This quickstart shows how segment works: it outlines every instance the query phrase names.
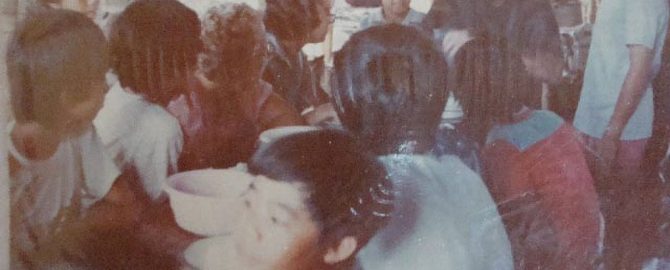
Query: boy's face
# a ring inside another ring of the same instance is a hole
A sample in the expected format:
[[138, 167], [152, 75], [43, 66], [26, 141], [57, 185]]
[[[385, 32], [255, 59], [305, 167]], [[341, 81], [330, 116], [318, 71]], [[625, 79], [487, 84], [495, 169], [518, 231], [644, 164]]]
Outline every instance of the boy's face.
[[404, 15], [409, 11], [410, 7], [411, 0], [382, 0], [382, 4], [384, 13], [388, 15], [395, 16], [400, 16]]
[[320, 21], [320, 24], [309, 34], [307, 42], [310, 43], [319, 43], [324, 41], [326, 37], [328, 32], [329, 26], [332, 22], [334, 16], [331, 14], [332, 4], [332, 0], [319, 0], [318, 9], [318, 13]]
[[62, 134], [67, 137], [75, 137], [82, 134], [91, 127], [93, 121], [102, 107], [105, 94], [108, 88], [104, 79], [89, 82], [89, 92], [88, 96], [82, 100], [75, 100], [65, 94], [62, 98], [62, 103], [64, 106], [64, 115], [62, 124], [60, 125]]

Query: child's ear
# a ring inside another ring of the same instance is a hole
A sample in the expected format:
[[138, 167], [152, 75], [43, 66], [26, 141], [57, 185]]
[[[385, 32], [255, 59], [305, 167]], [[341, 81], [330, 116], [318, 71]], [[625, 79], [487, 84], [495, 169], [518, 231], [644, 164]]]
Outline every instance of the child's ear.
[[347, 259], [352, 256], [357, 249], [358, 245], [356, 238], [352, 236], [347, 236], [340, 241], [338, 247], [328, 249], [328, 250], [324, 256], [324, 262], [330, 265], [338, 263], [343, 261]]

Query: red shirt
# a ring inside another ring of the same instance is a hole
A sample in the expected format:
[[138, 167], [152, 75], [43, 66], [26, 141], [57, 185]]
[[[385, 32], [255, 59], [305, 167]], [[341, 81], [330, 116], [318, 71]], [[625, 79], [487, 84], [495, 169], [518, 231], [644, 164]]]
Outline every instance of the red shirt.
[[[555, 126], [546, 123], [560, 118], [548, 112], [535, 112], [529, 118], [518, 123], [502, 127], [507, 130], [504, 135], [489, 139], [482, 156], [484, 163], [487, 183], [494, 198], [498, 204], [520, 197], [525, 193], [535, 194], [538, 204], [536, 208], [527, 208], [538, 210], [531, 215], [544, 219], [552, 231], [556, 249], [552, 256], [557, 259], [559, 264], [565, 264], [563, 269], [585, 269], [594, 257], [600, 238], [600, 213], [598, 200], [593, 180], [586, 163], [583, 152], [583, 146], [575, 129], [561, 120]], [[506, 222], [510, 238], [517, 237], [514, 232], [520, 232], [519, 228], [510, 228], [513, 224]], [[534, 251], [517, 250], [524, 247], [514, 246], [517, 241], [511, 240], [516, 254], [528, 254]], [[544, 133], [549, 134], [546, 138], [541, 135], [533, 140], [532, 136]]]

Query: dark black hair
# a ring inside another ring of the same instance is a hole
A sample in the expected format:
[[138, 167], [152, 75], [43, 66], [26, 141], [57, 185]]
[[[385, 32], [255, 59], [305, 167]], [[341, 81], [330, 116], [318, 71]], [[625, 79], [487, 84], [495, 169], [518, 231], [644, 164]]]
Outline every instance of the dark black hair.
[[456, 72], [454, 87], [454, 94], [464, 110], [464, 124], [467, 134], [480, 143], [484, 142], [487, 133], [493, 124], [512, 121], [513, 114], [519, 111], [523, 105], [529, 104], [530, 100], [534, 95], [531, 91], [538, 91], [531, 87], [532, 80], [527, 73], [519, 55], [512, 50], [508, 50], [505, 43], [490, 42], [482, 37], [468, 42], [461, 47], [455, 57], [455, 66], [452, 72]]
[[175, 0], [139, 0], [133, 2], [124, 10], [113, 24], [110, 36], [110, 41], [112, 60], [112, 66], [122, 86], [131, 88], [135, 92], [143, 96], [149, 101], [160, 104], [165, 103], [178, 94], [176, 89], [172, 89], [175, 82], [186, 82], [189, 74], [195, 67], [197, 59], [197, 53], [201, 51], [202, 45], [199, 37], [200, 31], [200, 22], [195, 12]]
[[554, 13], [549, 0], [507, 0], [509, 3], [504, 4], [512, 6], [507, 23], [504, 29], [506, 36], [506, 40], [509, 44], [509, 49], [513, 49], [519, 54], [526, 56], [534, 56], [539, 53], [546, 53], [558, 57], [562, 57], [559, 27]]
[[321, 23], [318, 10], [319, 5], [321, 5], [320, 0], [267, 0], [264, 20], [267, 31], [275, 35], [279, 40], [296, 41], [303, 41], [308, 37], [309, 33], [315, 29]]
[[55, 119], [61, 115], [62, 105], [60, 96], [65, 92], [75, 101], [89, 98], [91, 83], [98, 81], [104, 83], [105, 74], [109, 67], [109, 61], [107, 44], [104, 36], [100, 29], [88, 18], [84, 15], [73, 11], [43, 8], [31, 10], [23, 21], [17, 27], [10, 42], [6, 57], [12, 108], [16, 120], [20, 122], [35, 121], [48, 126], [55, 123]]
[[435, 0], [422, 23], [428, 29], [439, 29], [443, 30], [452, 29], [467, 29], [479, 35], [485, 31], [485, 15], [488, 10], [488, 0]]
[[442, 54], [429, 38], [414, 28], [398, 25], [386, 25], [371, 28], [353, 35], [340, 52], [335, 56], [335, 76], [332, 89], [333, 102], [342, 124], [376, 153], [380, 155], [399, 152], [409, 142], [416, 143], [416, 152], [428, 151], [434, 144], [437, 127], [446, 102], [447, 65]]
[[261, 149], [253, 156], [248, 165], [251, 173], [265, 176], [278, 181], [299, 182], [305, 185], [309, 195], [306, 203], [314, 219], [321, 228], [320, 246], [324, 248], [336, 248], [345, 236], [356, 236], [359, 248], [363, 247], [379, 228], [385, 225], [393, 209], [392, 183], [386, 178], [386, 171], [383, 166], [373, 155], [368, 153], [350, 136], [341, 131], [329, 130], [319, 130], [287, 136]]

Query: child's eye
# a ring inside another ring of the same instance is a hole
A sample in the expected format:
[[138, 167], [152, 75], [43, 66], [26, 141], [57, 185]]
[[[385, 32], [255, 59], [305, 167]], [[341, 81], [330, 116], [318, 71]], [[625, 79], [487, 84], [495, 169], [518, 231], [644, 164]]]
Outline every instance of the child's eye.
[[278, 219], [275, 217], [271, 217], [271, 220], [273, 224], [277, 224], [278, 223]]

